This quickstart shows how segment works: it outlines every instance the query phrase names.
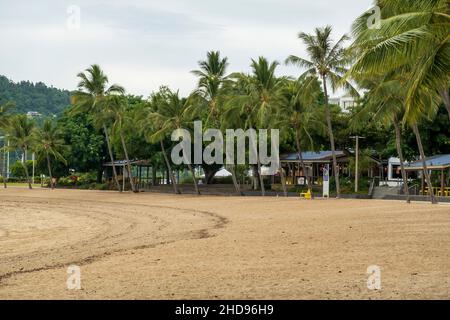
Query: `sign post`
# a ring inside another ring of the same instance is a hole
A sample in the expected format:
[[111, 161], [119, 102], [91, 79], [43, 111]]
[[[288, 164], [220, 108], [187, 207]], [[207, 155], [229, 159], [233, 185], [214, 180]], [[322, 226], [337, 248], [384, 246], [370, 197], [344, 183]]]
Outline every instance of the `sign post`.
[[329, 164], [325, 164], [323, 170], [323, 197], [329, 198]]

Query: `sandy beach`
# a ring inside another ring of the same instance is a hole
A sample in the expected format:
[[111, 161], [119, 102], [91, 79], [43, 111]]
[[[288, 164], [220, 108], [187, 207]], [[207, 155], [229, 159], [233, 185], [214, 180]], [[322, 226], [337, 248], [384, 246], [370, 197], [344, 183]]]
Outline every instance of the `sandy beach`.
[[[225, 197], [143, 193], [139, 194], [92, 191], [54, 190], [0, 189], [0, 299], [450, 299], [450, 206], [445, 204], [414, 203], [410, 205], [395, 201], [357, 200], [301, 200], [297, 198]], [[69, 265], [81, 266], [81, 290], [68, 290], [66, 284]], [[374, 264], [381, 268], [381, 290], [368, 290], [367, 285], [367, 268]]]

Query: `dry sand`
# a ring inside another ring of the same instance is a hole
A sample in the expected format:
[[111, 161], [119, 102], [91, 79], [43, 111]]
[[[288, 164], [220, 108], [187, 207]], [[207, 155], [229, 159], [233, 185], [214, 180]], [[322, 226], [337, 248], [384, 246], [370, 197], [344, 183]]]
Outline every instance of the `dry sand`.
[[[7, 299], [229, 299], [432, 299], [450, 299], [450, 206], [445, 204], [434, 206], [427, 203], [408, 204], [393, 201], [323, 200], [308, 201], [290, 198], [184, 196], [87, 191], [55, 190], [31, 190], [11, 188], [0, 190], [0, 299]], [[67, 290], [67, 267], [72, 264], [81, 266], [82, 290]], [[368, 290], [366, 269], [371, 265], [381, 266], [382, 289], [377, 291]]]

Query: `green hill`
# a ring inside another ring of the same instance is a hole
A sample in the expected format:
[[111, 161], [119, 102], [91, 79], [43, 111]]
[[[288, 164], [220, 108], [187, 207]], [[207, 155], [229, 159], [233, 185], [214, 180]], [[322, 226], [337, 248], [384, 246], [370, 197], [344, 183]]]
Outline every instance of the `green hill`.
[[34, 83], [27, 81], [23, 81], [16, 83], [10, 80], [4, 76], [0, 75], [0, 105], [6, 102], [11, 101], [15, 102], [16, 106], [14, 113], [26, 113], [30, 111], [38, 112], [44, 116], [57, 115], [61, 113], [70, 103], [70, 92], [66, 90], [61, 90], [53, 87], [49, 87], [41, 82]]

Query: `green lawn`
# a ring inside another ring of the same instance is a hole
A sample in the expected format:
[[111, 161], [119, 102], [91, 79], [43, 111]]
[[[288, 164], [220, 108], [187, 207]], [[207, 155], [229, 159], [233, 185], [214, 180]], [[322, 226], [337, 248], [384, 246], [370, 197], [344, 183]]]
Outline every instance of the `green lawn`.
[[[8, 182], [7, 184], [8, 188], [9, 186], [14, 187], [28, 187], [28, 185], [27, 183], [17, 182]], [[31, 187], [36, 188], [41, 188], [40, 182], [39, 184], [36, 183], [31, 185], [33, 186]], [[0, 186], [4, 184], [2, 182]]]

